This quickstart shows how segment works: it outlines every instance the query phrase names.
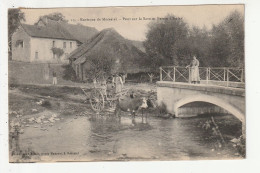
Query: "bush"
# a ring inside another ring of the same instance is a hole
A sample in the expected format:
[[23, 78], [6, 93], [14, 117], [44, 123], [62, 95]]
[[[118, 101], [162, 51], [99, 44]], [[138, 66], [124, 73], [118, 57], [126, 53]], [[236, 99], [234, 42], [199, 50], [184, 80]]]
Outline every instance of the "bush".
[[158, 106], [160, 114], [167, 114], [168, 112], [167, 113], [167, 108], [165, 103], [163, 103], [159, 106]]

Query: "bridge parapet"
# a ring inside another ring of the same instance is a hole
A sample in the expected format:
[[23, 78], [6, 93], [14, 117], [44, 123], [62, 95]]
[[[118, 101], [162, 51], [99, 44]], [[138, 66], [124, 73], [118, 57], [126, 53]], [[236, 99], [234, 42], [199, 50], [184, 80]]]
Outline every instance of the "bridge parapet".
[[[245, 86], [245, 75], [244, 70], [243, 68], [231, 67], [199, 67], [199, 74], [201, 82], [201, 83], [206, 84], [211, 84], [224, 86], [231, 87], [235, 87], [244, 88]], [[190, 82], [191, 67], [170, 66], [163, 66], [159, 68], [160, 70], [160, 81], [185, 82], [191, 83]]]

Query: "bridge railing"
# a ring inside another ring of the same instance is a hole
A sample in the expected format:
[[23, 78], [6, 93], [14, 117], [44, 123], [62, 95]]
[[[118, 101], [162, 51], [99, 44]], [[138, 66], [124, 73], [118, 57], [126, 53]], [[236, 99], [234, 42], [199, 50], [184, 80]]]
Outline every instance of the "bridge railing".
[[[231, 87], [236, 87], [236, 86], [240, 87], [244, 87], [245, 77], [244, 69], [243, 68], [223, 67], [199, 67], [199, 71], [200, 79], [201, 83], [208, 84], [213, 84], [226, 86]], [[191, 82], [190, 79], [191, 69], [190, 67], [186, 68], [187, 67], [171, 66], [164, 66], [160, 67], [160, 81], [164, 81], [183, 82]]]

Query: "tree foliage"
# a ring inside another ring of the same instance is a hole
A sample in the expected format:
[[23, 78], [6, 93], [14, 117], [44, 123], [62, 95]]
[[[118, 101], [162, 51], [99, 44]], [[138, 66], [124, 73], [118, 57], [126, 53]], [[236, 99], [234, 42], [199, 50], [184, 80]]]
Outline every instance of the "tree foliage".
[[165, 17], [170, 20], [167, 20], [157, 21], [150, 23], [149, 28], [147, 35], [146, 34], [147, 39], [144, 43], [144, 45], [146, 49], [147, 54], [151, 57], [151, 65], [154, 66], [162, 65], [167, 64], [178, 65], [177, 57], [180, 56], [184, 56], [181, 54], [185, 53], [185, 41], [187, 40], [188, 32], [188, 27], [186, 23], [180, 18], [176, 18], [176, 17], [172, 15], [169, 15]]
[[85, 72], [87, 78], [94, 79], [102, 80], [108, 78], [112, 74], [116, 64], [116, 60], [114, 57], [108, 56], [107, 55], [106, 51], [101, 51], [103, 52], [92, 52], [92, 56], [90, 56], [86, 59], [89, 59], [87, 60], [90, 66], [89, 68], [86, 68], [86, 74]]
[[56, 21], [59, 21], [66, 22], [67, 24], [68, 20], [67, 21], [65, 17], [62, 13], [54, 12], [56, 13], [51, 13], [47, 15], [41, 16], [40, 15], [39, 19], [35, 24], [40, 20], [40, 19], [45, 18]]
[[213, 27], [211, 34], [212, 35], [211, 40], [212, 41], [210, 50], [211, 64], [215, 66], [236, 66], [243, 67], [244, 65], [244, 19], [242, 15], [238, 12], [234, 11], [218, 25]]
[[[15, 8], [17, 9], [9, 9], [8, 12], [8, 45], [10, 54], [11, 56], [11, 39], [13, 34], [19, 26], [21, 21], [25, 21], [25, 16], [23, 12], [20, 11], [22, 10]], [[10, 59], [12, 58], [10, 57], [9, 57]]]
[[64, 50], [60, 48], [54, 47], [51, 48], [51, 49], [53, 53], [54, 54], [59, 58], [64, 54]]
[[147, 38], [144, 44], [147, 53], [150, 59], [150, 66], [155, 67], [163, 65], [173, 65], [186, 66], [191, 61], [191, 56], [195, 55], [199, 60], [201, 66], [211, 66], [213, 67], [218, 66], [227, 67], [225, 66], [244, 67], [244, 16], [235, 10], [221, 22], [217, 25], [214, 25], [211, 30], [207, 30], [206, 28], [190, 27], [183, 20], [172, 15], [165, 16], [171, 20], [155, 21], [151, 22], [146, 36]]
[[22, 13], [20, 9], [9, 9], [8, 12], [8, 34], [10, 39], [12, 35], [13, 34], [20, 24], [21, 21], [25, 21], [25, 17], [23, 11]]

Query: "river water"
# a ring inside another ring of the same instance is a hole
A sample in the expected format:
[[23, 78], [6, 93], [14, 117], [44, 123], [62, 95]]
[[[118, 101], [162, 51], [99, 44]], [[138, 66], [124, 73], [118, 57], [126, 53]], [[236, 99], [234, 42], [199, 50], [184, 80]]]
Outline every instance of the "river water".
[[168, 118], [150, 117], [142, 121], [142, 117], [137, 117], [133, 120], [130, 116], [126, 115], [119, 120], [113, 117], [105, 116], [68, 116], [57, 122], [52, 126], [45, 124], [38, 126], [30, 126], [25, 129], [24, 133], [20, 135], [19, 143], [22, 150], [34, 151], [35, 155], [31, 157], [32, 161], [90, 161], [113, 160], [176, 160], [219, 159], [234, 159], [241, 158], [229, 140], [239, 136], [241, 132], [241, 123], [231, 115], [219, 116], [214, 117], [225, 139], [225, 145], [220, 146], [219, 139], [216, 135], [215, 138], [210, 131], [205, 131], [200, 125], [211, 117], [210, 116], [186, 118]]

